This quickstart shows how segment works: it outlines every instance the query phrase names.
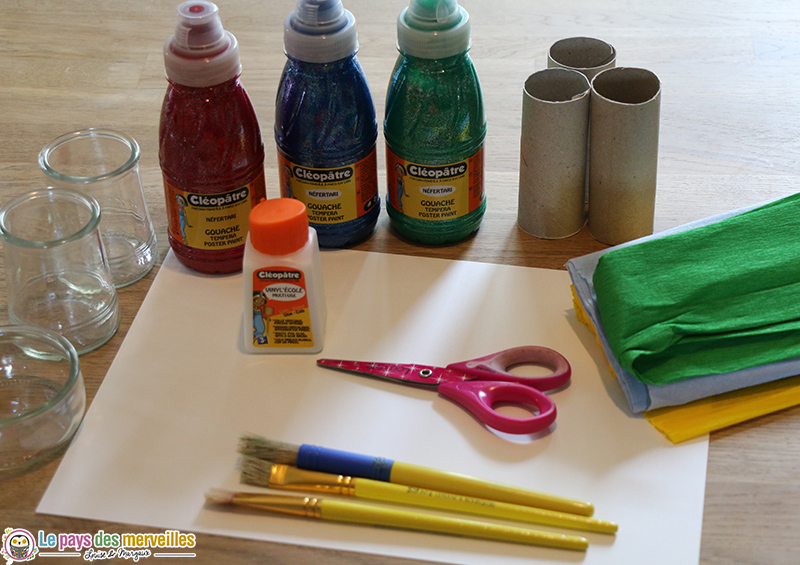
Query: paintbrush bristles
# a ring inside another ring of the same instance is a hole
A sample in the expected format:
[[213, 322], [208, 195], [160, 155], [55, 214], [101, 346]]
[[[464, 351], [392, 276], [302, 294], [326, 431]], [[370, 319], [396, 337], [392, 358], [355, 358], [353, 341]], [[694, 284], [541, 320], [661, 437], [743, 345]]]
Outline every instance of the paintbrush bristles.
[[207, 501], [217, 504], [229, 504], [233, 503], [235, 492], [223, 489], [217, 488], [212, 488], [205, 493], [205, 497]]
[[240, 482], [254, 486], [267, 487], [269, 486], [273, 463], [272, 462], [259, 459], [249, 456], [244, 456], [241, 461], [241, 469]]
[[296, 445], [272, 440], [253, 434], [245, 434], [240, 438], [238, 450], [240, 454], [261, 459], [270, 461], [274, 463], [296, 466], [297, 462], [297, 456], [300, 446]]

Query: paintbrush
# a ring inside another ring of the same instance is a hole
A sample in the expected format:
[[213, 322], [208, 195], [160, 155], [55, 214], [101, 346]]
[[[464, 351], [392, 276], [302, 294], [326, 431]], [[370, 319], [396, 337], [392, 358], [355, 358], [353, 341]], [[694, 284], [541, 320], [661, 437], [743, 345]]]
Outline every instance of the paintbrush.
[[318, 493], [339, 494], [372, 501], [385, 502], [463, 513], [486, 517], [607, 534], [617, 533], [618, 525], [612, 522], [571, 514], [466, 496], [372, 480], [306, 470], [283, 464], [279, 464], [246, 456], [241, 460], [241, 482], [253, 486]]
[[558, 534], [464, 519], [446, 517], [403, 510], [382, 508], [355, 502], [307, 497], [229, 491], [221, 489], [212, 489], [204, 495], [209, 502], [222, 505], [232, 504], [267, 511], [309, 518], [427, 532], [438, 533], [572, 550], [585, 551], [589, 542], [583, 537]]
[[305, 444], [299, 446], [271, 440], [252, 434], [247, 434], [240, 437], [239, 450], [241, 454], [308, 470], [369, 479], [515, 504], [586, 516], [592, 516], [594, 509], [591, 503], [533, 491], [470, 476], [377, 457], [363, 455]]

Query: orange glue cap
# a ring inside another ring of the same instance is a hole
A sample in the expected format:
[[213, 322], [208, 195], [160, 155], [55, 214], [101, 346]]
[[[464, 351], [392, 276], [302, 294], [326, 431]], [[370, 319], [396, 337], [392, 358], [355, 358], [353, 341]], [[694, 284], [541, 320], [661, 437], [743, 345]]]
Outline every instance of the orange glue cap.
[[295, 252], [304, 246], [308, 240], [309, 235], [308, 231], [309, 225], [305, 203], [292, 198], [275, 198], [267, 200], [263, 200], [252, 209], [249, 215], [249, 221], [250, 241], [254, 248], [261, 253], [269, 255], [285, 255]]

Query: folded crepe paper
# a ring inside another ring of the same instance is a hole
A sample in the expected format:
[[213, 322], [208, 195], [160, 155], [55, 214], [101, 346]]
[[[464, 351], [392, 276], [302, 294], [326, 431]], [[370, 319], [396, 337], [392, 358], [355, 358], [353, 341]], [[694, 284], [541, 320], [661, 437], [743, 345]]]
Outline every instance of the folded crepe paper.
[[695, 401], [686, 405], [656, 409], [643, 413], [648, 421], [674, 443], [678, 443], [738, 424], [765, 415], [800, 404], [800, 376], [795, 376]]
[[[686, 404], [655, 409], [643, 413], [646, 419], [673, 443], [679, 443], [771, 413], [800, 404], [800, 376], [786, 378], [693, 401]], [[597, 338], [597, 333], [590, 319], [586, 314], [573, 286], [573, 300], [578, 320], [587, 325]], [[610, 371], [616, 376], [613, 368], [609, 362]]]
[[595, 300], [593, 276], [599, 258], [614, 249], [618, 249], [718, 222], [754, 208], [747, 208], [711, 217], [608, 249], [570, 260], [566, 265], [582, 310], [596, 332], [610, 366], [621, 386], [632, 412], [637, 413], [658, 408], [681, 405], [697, 400], [793, 376], [800, 375], [800, 357], [726, 373], [704, 375], [660, 385], [653, 385], [642, 382], [620, 366], [610, 348]]
[[643, 382], [652, 385], [661, 385], [703, 375], [727, 373], [800, 356], [800, 249], [797, 226], [800, 222], [800, 193], [718, 222], [608, 252], [599, 259], [593, 278], [595, 297], [611, 350], [621, 366]]

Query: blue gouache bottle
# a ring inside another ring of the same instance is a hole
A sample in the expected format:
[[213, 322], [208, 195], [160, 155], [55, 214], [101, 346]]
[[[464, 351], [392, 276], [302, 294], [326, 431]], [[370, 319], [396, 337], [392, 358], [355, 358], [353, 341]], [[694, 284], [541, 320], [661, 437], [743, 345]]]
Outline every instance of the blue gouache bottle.
[[284, 27], [284, 42], [287, 58], [277, 94], [275, 120], [275, 137], [277, 145], [281, 195], [301, 200], [306, 206], [310, 224], [317, 232], [321, 247], [343, 247], [367, 238], [373, 232], [380, 210], [378, 191], [376, 150], [377, 124], [374, 106], [368, 84], [356, 54], [358, 47], [355, 17], [343, 7], [341, 0], [298, 0], [296, 10], [287, 17]]

